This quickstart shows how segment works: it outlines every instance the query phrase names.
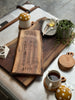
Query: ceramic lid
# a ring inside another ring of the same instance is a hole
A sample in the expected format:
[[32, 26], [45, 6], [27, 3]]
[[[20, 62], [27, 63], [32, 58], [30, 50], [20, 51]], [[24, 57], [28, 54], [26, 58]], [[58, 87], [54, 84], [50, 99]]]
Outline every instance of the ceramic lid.
[[24, 21], [25, 21], [29, 20], [31, 16], [27, 13], [21, 13], [19, 16], [19, 20]]
[[56, 99], [59, 100], [71, 100], [71, 98], [72, 94], [70, 89], [63, 85], [62, 85], [56, 90], [56, 94], [54, 95], [56, 95]]

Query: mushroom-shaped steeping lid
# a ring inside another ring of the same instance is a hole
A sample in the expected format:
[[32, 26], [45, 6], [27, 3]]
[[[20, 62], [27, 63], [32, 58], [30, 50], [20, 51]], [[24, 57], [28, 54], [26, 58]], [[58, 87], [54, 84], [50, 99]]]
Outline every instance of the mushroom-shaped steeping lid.
[[19, 16], [19, 20], [24, 21], [28, 21], [30, 18], [31, 17], [30, 14], [26, 13], [21, 13]]
[[62, 85], [56, 90], [56, 94], [54, 95], [56, 95], [56, 99], [59, 100], [71, 100], [71, 98], [72, 94], [70, 89], [63, 85]]

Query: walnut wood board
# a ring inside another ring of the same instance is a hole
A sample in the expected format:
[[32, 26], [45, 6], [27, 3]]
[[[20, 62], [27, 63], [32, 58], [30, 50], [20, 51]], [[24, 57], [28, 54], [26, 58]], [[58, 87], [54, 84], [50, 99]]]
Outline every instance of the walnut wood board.
[[17, 47], [15, 59], [14, 64], [12, 71], [13, 74], [19, 74], [24, 75], [22, 74], [26, 75], [24, 74], [32, 75], [30, 74], [35, 75], [42, 75], [42, 58], [43, 60], [42, 55], [42, 42], [41, 35], [39, 30], [21, 30], [19, 34], [20, 34], [19, 37], [18, 45]]
[[[43, 47], [42, 45], [43, 51], [43, 65], [42, 66], [44, 71], [47, 67], [48, 67], [51, 62], [57, 57], [60, 52], [64, 49], [67, 44], [65, 45], [56, 43], [56, 41], [55, 36], [51, 37], [42, 37], [42, 43]], [[0, 65], [10, 73], [12, 70], [12, 69], [14, 62], [16, 52], [17, 40], [16, 38], [15, 40], [14, 40], [7, 44], [7, 45], [10, 49], [10, 51], [6, 59], [0, 59]], [[23, 75], [25, 76], [21, 76], [17, 75], [19, 76], [12, 76], [15, 78], [20, 82], [23, 84], [21, 85], [27, 86], [25, 87], [29, 86], [30, 82], [31, 84], [32, 82], [36, 77], [37, 76], [33, 76], [29, 75], [31, 76]], [[36, 30], [40, 30], [41, 31], [42, 24], [45, 19], [46, 18], [42, 18], [40, 19], [34, 23], [34, 24], [29, 30], [33, 29]]]

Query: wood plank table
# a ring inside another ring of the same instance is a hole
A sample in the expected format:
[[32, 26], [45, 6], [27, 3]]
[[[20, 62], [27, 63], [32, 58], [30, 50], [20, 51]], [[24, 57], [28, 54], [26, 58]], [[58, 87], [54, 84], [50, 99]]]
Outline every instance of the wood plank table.
[[[59, 71], [61, 74], [61, 75], [66, 77], [67, 79], [67, 80], [66, 84], [74, 89], [75, 89], [75, 82], [73, 81], [75, 76], [74, 69], [75, 71], [75, 66], [71, 71], [67, 72], [62, 72], [58, 67], [58, 66], [57, 62], [60, 55], [65, 54], [65, 53], [70, 51], [74, 52], [75, 50], [75, 44], [71, 44], [71, 45], [63, 50], [60, 54], [54, 61], [47, 69], [44, 73], [42, 77], [39, 78], [38, 76], [33, 84], [32, 84], [26, 89], [20, 84], [10, 75], [0, 67], [0, 85], [3, 84], [1, 85], [5, 86], [7, 91], [11, 93], [10, 94], [14, 97], [15, 100], [17, 98], [19, 100], [30, 100], [31, 97], [31, 100], [48, 100], [46, 99], [56, 100], [54, 93], [49, 93], [51, 92], [46, 91], [43, 85], [43, 81], [49, 70], [55, 69]], [[17, 22], [12, 25], [7, 28], [1, 32], [0, 33], [0, 45], [2, 44], [6, 44], [14, 39], [18, 37], [18, 20]], [[56, 18], [50, 14], [39, 8], [36, 9], [36, 10], [31, 13], [31, 17], [32, 15], [31, 20], [34, 21], [35, 21], [40, 18], [45, 17], [52, 18]], [[18, 9], [14, 11], [8, 15], [4, 18], [0, 20], [1, 22], [6, 19], [9, 21], [10, 21], [15, 18], [19, 16], [18, 15], [22, 12], [23, 12], [22, 10]], [[29, 4], [25, 5], [24, 6], [24, 7], [29, 9], [33, 7], [35, 5]], [[74, 100], [75, 96], [74, 97], [75, 91], [72, 91], [73, 94], [72, 99], [73, 100]], [[14, 24], [15, 24], [15, 28], [14, 25]], [[32, 81], [32, 76], [31, 79]], [[11, 29], [11, 33], [10, 31]]]

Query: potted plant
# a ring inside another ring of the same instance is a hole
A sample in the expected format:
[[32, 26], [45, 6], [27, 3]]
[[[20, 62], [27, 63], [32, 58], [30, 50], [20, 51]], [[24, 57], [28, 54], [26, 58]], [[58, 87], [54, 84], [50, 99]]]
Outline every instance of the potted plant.
[[73, 34], [72, 35], [74, 25], [70, 20], [64, 19], [65, 20], [60, 20], [57, 26], [56, 36], [57, 40], [63, 43], [70, 42], [71, 40], [71, 38]]

